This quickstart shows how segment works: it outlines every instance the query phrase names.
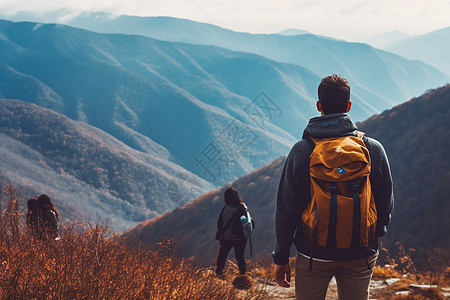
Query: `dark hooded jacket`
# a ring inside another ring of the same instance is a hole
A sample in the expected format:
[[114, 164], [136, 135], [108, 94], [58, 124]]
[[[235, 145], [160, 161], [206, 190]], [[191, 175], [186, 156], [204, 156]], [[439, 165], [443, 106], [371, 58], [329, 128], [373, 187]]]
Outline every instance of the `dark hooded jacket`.
[[239, 240], [246, 239], [243, 232], [242, 226], [240, 222], [240, 217], [246, 214], [246, 207], [243, 205], [228, 204], [230, 205], [225, 205], [220, 214], [217, 223], [218, 232], [216, 238], [220, 240], [222, 239], [229, 240]]
[[[344, 136], [352, 134], [356, 135], [357, 128], [346, 113], [338, 113], [312, 118], [304, 131], [302, 139], [293, 146], [286, 160], [280, 181], [277, 198], [276, 225], [276, 247], [273, 253], [274, 263], [280, 265], [287, 264], [292, 243], [296, 246], [298, 252], [310, 256], [311, 246], [304, 234], [302, 228], [301, 215], [311, 200], [309, 166], [313, 145], [308, 141], [308, 137], [324, 138]], [[371, 172], [369, 178], [377, 211], [377, 218], [376, 237], [368, 251], [355, 253], [354, 249], [329, 249], [315, 245], [313, 258], [341, 261], [346, 261], [358, 259], [373, 254], [378, 248], [378, 238], [385, 235], [389, 224], [394, 201], [392, 181], [389, 164], [384, 148], [377, 140], [367, 137], [364, 141], [369, 151], [371, 160]]]

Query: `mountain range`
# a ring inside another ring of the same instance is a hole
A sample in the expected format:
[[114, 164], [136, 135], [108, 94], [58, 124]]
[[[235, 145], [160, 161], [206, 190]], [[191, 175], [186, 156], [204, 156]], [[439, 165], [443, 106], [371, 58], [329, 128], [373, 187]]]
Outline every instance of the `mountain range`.
[[[430, 88], [439, 86], [448, 82], [449, 76], [435, 70], [430, 70], [424, 65], [418, 62], [406, 61], [399, 57], [361, 43], [352, 43], [327, 37], [310, 34], [293, 35], [267, 34], [252, 34], [233, 31], [213, 25], [182, 19], [167, 17], [157, 17], [113, 16], [103, 13], [84, 13], [67, 22], [70, 25], [99, 32], [137, 34], [149, 37], [175, 42], [185, 42], [195, 44], [216, 46], [232, 50], [258, 54], [276, 61], [295, 64], [307, 68], [322, 77], [335, 73], [342, 75], [350, 80], [354, 93], [353, 97], [364, 105], [355, 110], [354, 114], [364, 120], [372, 115], [392, 106], [396, 99], [402, 99], [402, 102]], [[424, 72], [428, 73], [426, 83], [416, 79], [424, 76]], [[432, 48], [434, 43], [429, 43]]]
[[[256, 35], [236, 33], [210, 25], [172, 18], [129, 18], [149, 22], [153, 26], [135, 26], [150, 29], [177, 40], [189, 28], [191, 37], [204, 44], [206, 36], [215, 36], [225, 44], [241, 45], [238, 52], [216, 47], [157, 40], [137, 35], [101, 34], [62, 25], [0, 21], [0, 70], [3, 80], [0, 84], [0, 97], [32, 102], [103, 130], [137, 150], [152, 154], [155, 148], [168, 150], [169, 155], [165, 158], [217, 186], [243, 175], [267, 163], [286, 152], [301, 132], [308, 119], [315, 114], [316, 88], [320, 80], [318, 69], [323, 68], [322, 73], [340, 65], [356, 76], [363, 69], [376, 68], [352, 82], [355, 120], [361, 120], [373, 113], [402, 102], [408, 94], [428, 88], [446, 79], [440, 72], [420, 62], [412, 62], [366, 45], [349, 43], [310, 35], [285, 36], [277, 35]], [[313, 71], [292, 63], [280, 63], [262, 56], [241, 52], [255, 47], [269, 56], [278, 55], [279, 60], [296, 60], [315, 67]], [[210, 30], [204, 35], [196, 34], [206, 28]]]
[[[310, 72], [299, 67], [273, 62], [258, 56], [209, 47], [172, 43], [131, 35], [103, 35], [59, 25], [43, 25], [32, 23], [17, 23], [3, 22], [0, 26], [2, 35], [0, 61], [0, 71], [4, 78], [0, 92], [1, 97], [19, 99], [52, 109], [73, 119], [85, 122], [109, 133], [137, 150], [153, 154], [154, 147], [167, 149], [170, 154], [167, 158], [211, 182], [223, 183], [239, 174], [246, 174], [258, 165], [263, 165], [287, 149], [294, 139], [291, 134], [280, 128], [282, 124], [289, 124], [292, 130], [306, 121], [306, 113], [299, 110], [312, 111], [314, 106], [312, 86], [320, 79]], [[214, 161], [217, 174], [209, 174], [199, 163], [208, 164], [203, 154], [211, 148], [220, 154], [220, 162]], [[285, 78], [298, 79], [297, 91], [286, 85]], [[276, 102], [267, 96], [273, 94], [280, 98]], [[287, 110], [291, 103], [299, 109]], [[247, 78], [253, 78], [251, 83], [243, 84]], [[220, 163], [226, 164], [225, 168], [216, 165]], [[258, 106], [266, 107], [266, 112]], [[289, 118], [295, 121], [288, 123]]]
[[[65, 221], [82, 221], [87, 220], [93, 222], [100, 220], [108, 223], [114, 230], [121, 231], [141, 221], [152, 218], [186, 203], [193, 197], [197, 197], [214, 187], [210, 184], [177, 165], [167, 160], [168, 151], [156, 145], [152, 154], [136, 151], [103, 131], [82, 122], [72, 120], [56, 112], [22, 101], [0, 99], [0, 144], [1, 160], [0, 167], [6, 177], [12, 182], [28, 192], [29, 196], [45, 193], [50, 195]], [[189, 179], [186, 183], [177, 184], [176, 180]], [[191, 197], [184, 197], [187, 193]]]
[[[450, 146], [450, 84], [378, 114], [357, 125], [360, 130], [382, 142], [389, 157], [394, 183], [395, 205], [388, 235], [382, 240], [387, 245], [391, 245], [399, 240], [405, 247], [450, 246], [450, 222], [447, 216], [450, 212], [450, 206], [446, 196], [450, 193], [450, 167], [447, 153]], [[283, 157], [221, 188], [211, 192], [188, 204], [157, 218], [142, 222], [128, 232], [136, 236], [146, 243], [152, 244], [169, 237], [178, 240], [177, 247], [182, 255], [199, 257], [206, 262], [211, 262], [217, 252], [217, 243], [214, 239], [217, 218], [224, 204], [223, 193], [227, 187], [232, 186], [237, 189], [249, 208], [256, 223], [253, 239], [253, 249], [256, 255], [268, 255], [273, 250], [275, 238], [274, 227], [276, 197], [279, 179], [284, 163]]]

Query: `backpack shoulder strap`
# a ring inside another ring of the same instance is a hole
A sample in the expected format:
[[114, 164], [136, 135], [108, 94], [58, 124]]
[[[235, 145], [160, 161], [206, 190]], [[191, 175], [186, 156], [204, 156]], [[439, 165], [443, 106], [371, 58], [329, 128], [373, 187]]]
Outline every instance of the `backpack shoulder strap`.
[[364, 132], [360, 131], [356, 131], [355, 133], [356, 137], [361, 138], [366, 145], [367, 148], [367, 144], [368, 138]]
[[356, 131], [355, 133], [356, 137], [363, 139], [365, 135], [365, 133], [360, 131]]
[[367, 137], [365, 133], [361, 131], [356, 130], [354, 134], [355, 134], [355, 136], [364, 140], [367, 140]]

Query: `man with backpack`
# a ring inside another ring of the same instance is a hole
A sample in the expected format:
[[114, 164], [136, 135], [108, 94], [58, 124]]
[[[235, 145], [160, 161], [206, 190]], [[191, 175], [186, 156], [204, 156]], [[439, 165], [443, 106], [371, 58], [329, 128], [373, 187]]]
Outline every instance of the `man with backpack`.
[[351, 107], [350, 94], [350, 86], [347, 80], [337, 75], [332, 75], [322, 79], [318, 89], [319, 100], [316, 105], [322, 116], [312, 118], [304, 131], [302, 140], [294, 145], [288, 156], [281, 176], [277, 198], [276, 225], [276, 249], [272, 254], [275, 265], [275, 280], [281, 286], [288, 287], [291, 275], [289, 256], [292, 243], [297, 247], [295, 281], [296, 299], [325, 299], [329, 282], [334, 276], [337, 283], [339, 299], [368, 299], [370, 281], [378, 254], [378, 239], [386, 234], [393, 206], [393, 190], [389, 164], [384, 148], [379, 142], [360, 133], [347, 114]]

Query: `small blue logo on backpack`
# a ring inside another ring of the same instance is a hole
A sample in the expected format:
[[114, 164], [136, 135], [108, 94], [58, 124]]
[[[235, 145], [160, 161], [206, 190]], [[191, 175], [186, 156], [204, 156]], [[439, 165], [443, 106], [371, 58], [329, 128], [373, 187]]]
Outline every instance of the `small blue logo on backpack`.
[[339, 174], [343, 174], [346, 173], [346, 170], [340, 167], [337, 168]]

